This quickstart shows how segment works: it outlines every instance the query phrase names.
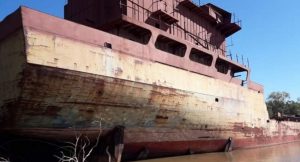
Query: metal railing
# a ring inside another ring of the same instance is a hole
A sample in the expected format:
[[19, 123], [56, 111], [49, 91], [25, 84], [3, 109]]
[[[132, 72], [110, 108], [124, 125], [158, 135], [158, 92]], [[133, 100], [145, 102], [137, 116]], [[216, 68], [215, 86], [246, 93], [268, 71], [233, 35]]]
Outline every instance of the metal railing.
[[152, 0], [152, 3], [150, 7], [149, 8], [145, 8], [144, 4], [139, 4], [131, 0], [127, 0], [127, 2], [126, 4], [121, 1], [120, 4], [120, 8], [121, 6], [122, 13], [130, 17], [143, 22], [150, 18], [155, 19], [151, 17], [151, 14], [156, 11], [161, 10], [165, 12], [167, 12], [167, 4], [165, 0]]
[[164, 0], [152, 0], [152, 2], [151, 9], [152, 7], [151, 11], [154, 12], [160, 10], [165, 11], [163, 12], [167, 12], [167, 2]]
[[238, 54], [235, 54], [235, 59], [234, 59], [232, 54], [230, 50], [229, 52], [230, 53], [226, 55], [226, 58], [228, 58], [233, 61], [238, 63], [248, 68], [250, 68], [250, 64], [249, 59], [244, 57], [243, 55], [239, 56]]
[[232, 13], [231, 22], [236, 24], [241, 27], [242, 27], [242, 20], [241, 20], [236, 17], [235, 13]]
[[[227, 52], [226, 48], [218, 47], [217, 46], [206, 39], [199, 36], [189, 31], [177, 23], [176, 23], [171, 26], [172, 30], [174, 31], [169, 33], [176, 36], [176, 34], [175, 30], [180, 31], [184, 34], [183, 39], [201, 46], [219, 55], [221, 55], [225, 56], [231, 60], [243, 65], [246, 67], [249, 67], [249, 61], [247, 58], [246, 63], [242, 55], [241, 59], [241, 61], [237, 55], [236, 56], [236, 60], [233, 60], [232, 54]], [[166, 10], [166, 2], [163, 0], [152, 0], [152, 5], [148, 8], [144, 8], [143, 4], [139, 4], [131, 0], [127, 0], [127, 4], [122, 3], [122, 0], [120, 4], [122, 11], [122, 13], [134, 19], [145, 22], [148, 18], [158, 21], [160, 20], [153, 17], [151, 17], [151, 14], [159, 9], [162, 9], [159, 7], [164, 6], [162, 10]], [[236, 22], [236, 18], [235, 15], [233, 13], [232, 21], [233, 21], [240, 26], [241, 26], [241, 20], [237, 20]]]
[[131, 0], [127, 0], [127, 2], [125, 5], [121, 0], [120, 5], [123, 14], [124, 14], [134, 19], [141, 21], [146, 21], [150, 16], [152, 12], [140, 4], [137, 3]]

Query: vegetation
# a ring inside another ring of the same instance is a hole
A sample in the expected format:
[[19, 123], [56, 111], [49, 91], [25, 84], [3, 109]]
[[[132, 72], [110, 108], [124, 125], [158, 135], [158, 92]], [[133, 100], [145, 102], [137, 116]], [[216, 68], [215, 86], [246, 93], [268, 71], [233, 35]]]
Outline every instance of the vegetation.
[[285, 92], [272, 92], [268, 97], [266, 103], [270, 118], [274, 118], [278, 117], [278, 113], [282, 114], [280, 115], [296, 116], [300, 117], [300, 98], [297, 99], [297, 101], [290, 100], [290, 96], [289, 93]]
[[[68, 154], [64, 154], [66, 153], [62, 151], [60, 156], [55, 155], [55, 156], [59, 161], [60, 162], [87, 162], [95, 148], [98, 146], [100, 137], [102, 132], [102, 130], [101, 121], [94, 121], [98, 123], [99, 123], [99, 131], [98, 136], [95, 143], [93, 145], [92, 143], [88, 137], [89, 136], [84, 136], [82, 135], [76, 136], [76, 140], [75, 143], [67, 142], [67, 146], [61, 147], [65, 150], [68, 150]], [[111, 161], [110, 154], [109, 156], [109, 162]]]
[[9, 162], [9, 160], [0, 156], [0, 162]]

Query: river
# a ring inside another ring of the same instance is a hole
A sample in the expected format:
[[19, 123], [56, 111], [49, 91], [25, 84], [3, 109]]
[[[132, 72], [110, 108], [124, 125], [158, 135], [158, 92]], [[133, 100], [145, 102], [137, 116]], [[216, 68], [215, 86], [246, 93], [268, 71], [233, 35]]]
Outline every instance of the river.
[[296, 143], [292, 143], [279, 145], [267, 147], [252, 149], [236, 150], [229, 153], [212, 153], [195, 155], [175, 157], [166, 158], [140, 161], [141, 162], [299, 162], [300, 160], [300, 142], [294, 142]]

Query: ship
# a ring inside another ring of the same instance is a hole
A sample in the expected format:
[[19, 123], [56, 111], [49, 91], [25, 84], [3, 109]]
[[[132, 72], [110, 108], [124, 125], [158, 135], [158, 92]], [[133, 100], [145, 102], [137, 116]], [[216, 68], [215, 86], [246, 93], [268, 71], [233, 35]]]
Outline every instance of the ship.
[[68, 0], [65, 6], [65, 19], [59, 18], [22, 6], [4, 19], [0, 24], [0, 128], [1, 136], [32, 138], [51, 140], [65, 140], [74, 138], [74, 131], [80, 134], [96, 137], [101, 129], [102, 147], [97, 152], [106, 156], [108, 145], [110, 154], [118, 161], [122, 161], [222, 151], [230, 144], [233, 149], [260, 147], [298, 141], [300, 140], [300, 123], [296, 121], [270, 119], [264, 99], [264, 87], [250, 79], [251, 70], [246, 60], [233, 60], [227, 48], [226, 39], [242, 29], [241, 23], [235, 19], [233, 14], [211, 3], [200, 5], [188, 0]]

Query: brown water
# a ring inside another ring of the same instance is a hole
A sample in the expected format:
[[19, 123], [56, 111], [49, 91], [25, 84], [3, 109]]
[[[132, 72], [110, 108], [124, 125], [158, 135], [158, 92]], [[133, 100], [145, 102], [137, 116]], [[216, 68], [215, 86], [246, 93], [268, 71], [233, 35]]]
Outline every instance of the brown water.
[[214, 153], [195, 155], [176, 157], [158, 159], [141, 161], [142, 162], [300, 162], [300, 142], [296, 142], [298, 143], [293, 143], [273, 146], [254, 149], [237, 150], [229, 153]]

